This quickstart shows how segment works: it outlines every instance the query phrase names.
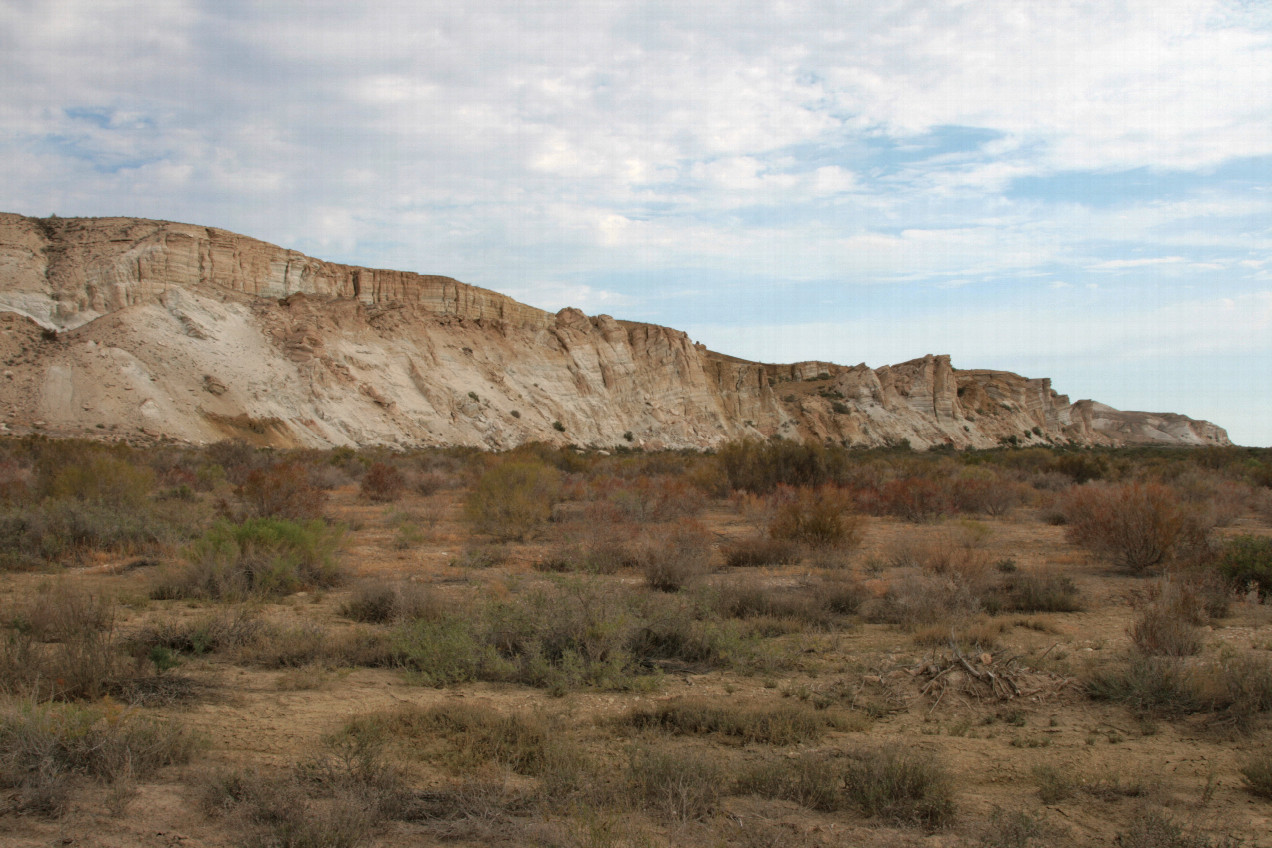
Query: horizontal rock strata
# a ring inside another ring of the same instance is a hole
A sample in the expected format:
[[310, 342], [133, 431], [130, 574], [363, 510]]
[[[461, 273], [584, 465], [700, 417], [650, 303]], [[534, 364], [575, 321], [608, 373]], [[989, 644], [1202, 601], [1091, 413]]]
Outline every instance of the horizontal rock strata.
[[0, 214], [0, 350], [5, 427], [67, 434], [168, 437], [202, 443], [229, 437], [282, 446], [459, 444], [503, 449], [531, 440], [604, 446], [709, 447], [737, 437], [818, 439], [836, 444], [989, 447], [1014, 439], [1016, 443], [1227, 445], [1223, 429], [1178, 415], [1122, 412], [1088, 400], [1072, 404], [1046, 381], [1004, 372], [954, 369], [945, 355], [875, 369], [819, 361], [771, 366], [711, 352], [679, 330], [565, 309], [555, 315], [449, 278], [328, 263], [225, 230], [130, 218], [40, 219]]

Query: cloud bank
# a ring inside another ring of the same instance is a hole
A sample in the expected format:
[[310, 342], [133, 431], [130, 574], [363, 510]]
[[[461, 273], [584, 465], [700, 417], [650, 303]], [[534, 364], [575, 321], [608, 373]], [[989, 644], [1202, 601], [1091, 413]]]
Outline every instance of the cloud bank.
[[[137, 215], [221, 226], [331, 259], [456, 276], [554, 310], [566, 305], [691, 328], [710, 344], [741, 356], [887, 362], [940, 350], [965, 367], [1037, 367], [1062, 389], [1126, 407], [1136, 403], [1210, 417], [1247, 443], [1272, 444], [1272, 428], [1239, 381], [1272, 372], [1272, 334], [1266, 332], [1272, 274], [1272, 8], [1257, 2], [910, 2], [675, 2], [297, 3], [0, 1], [0, 209], [38, 215]], [[1205, 383], [1232, 391], [1195, 394], [1168, 375], [1195, 373], [1206, 362]]]

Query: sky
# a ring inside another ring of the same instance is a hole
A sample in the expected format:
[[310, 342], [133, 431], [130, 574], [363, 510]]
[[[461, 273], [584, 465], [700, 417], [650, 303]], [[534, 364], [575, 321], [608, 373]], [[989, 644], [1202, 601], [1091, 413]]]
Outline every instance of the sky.
[[478, 2], [0, 0], [0, 210], [38, 216], [136, 216], [218, 226], [334, 261], [452, 276], [552, 311], [567, 307], [677, 327], [714, 350], [770, 363], [813, 359], [878, 366], [941, 352], [958, 368], [992, 368], [1052, 379], [1057, 391], [1127, 409], [1177, 412], [1218, 422], [1238, 444], [1272, 446], [1272, 4], [1262, 0], [849, 0], [792, 2], [496, 0]]

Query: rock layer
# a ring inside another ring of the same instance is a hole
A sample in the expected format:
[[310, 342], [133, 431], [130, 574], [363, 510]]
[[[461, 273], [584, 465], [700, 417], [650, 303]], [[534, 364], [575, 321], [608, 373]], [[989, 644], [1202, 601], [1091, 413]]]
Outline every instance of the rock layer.
[[450, 278], [332, 264], [224, 230], [138, 219], [36, 219], [0, 214], [0, 355], [6, 363], [1, 386], [8, 428], [38, 427], [54, 433], [165, 436], [202, 443], [231, 436], [274, 445], [474, 445], [501, 449], [532, 440], [605, 446], [630, 443], [650, 447], [708, 447], [738, 436], [808, 438], [852, 445], [991, 447], [1007, 440], [1034, 443], [1227, 445], [1223, 429], [1177, 415], [1122, 412], [1087, 400], [1072, 404], [1043, 380], [1003, 372], [954, 370], [948, 356], [931, 356], [877, 369], [811, 362], [772, 366], [711, 352], [675, 329], [564, 310], [554, 315]]

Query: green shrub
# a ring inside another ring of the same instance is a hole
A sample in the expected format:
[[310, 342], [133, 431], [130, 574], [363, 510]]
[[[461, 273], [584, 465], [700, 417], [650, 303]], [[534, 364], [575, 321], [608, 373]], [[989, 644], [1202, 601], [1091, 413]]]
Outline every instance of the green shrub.
[[394, 653], [399, 657], [402, 664], [420, 684], [439, 687], [482, 679], [504, 679], [511, 676], [511, 670], [491, 644], [484, 643], [472, 623], [461, 616], [445, 616], [434, 619], [420, 619], [401, 625], [394, 630], [392, 641]]
[[218, 522], [190, 546], [186, 556], [188, 563], [184, 570], [167, 578], [151, 593], [157, 598], [179, 598], [194, 597], [224, 600], [240, 600], [250, 597], [279, 597], [307, 588], [326, 588], [340, 584], [345, 576], [335, 556], [344, 531], [319, 521], [299, 522], [276, 518], [255, 518], [236, 524], [226, 521]]
[[540, 462], [505, 460], [489, 470], [481, 477], [465, 502], [465, 514], [476, 530], [502, 540], [519, 540], [550, 519], [553, 505], [560, 499], [561, 485], [560, 472]]
[[1254, 586], [1262, 599], [1272, 598], [1272, 538], [1243, 535], [1228, 539], [1219, 555], [1218, 570], [1240, 592]]

